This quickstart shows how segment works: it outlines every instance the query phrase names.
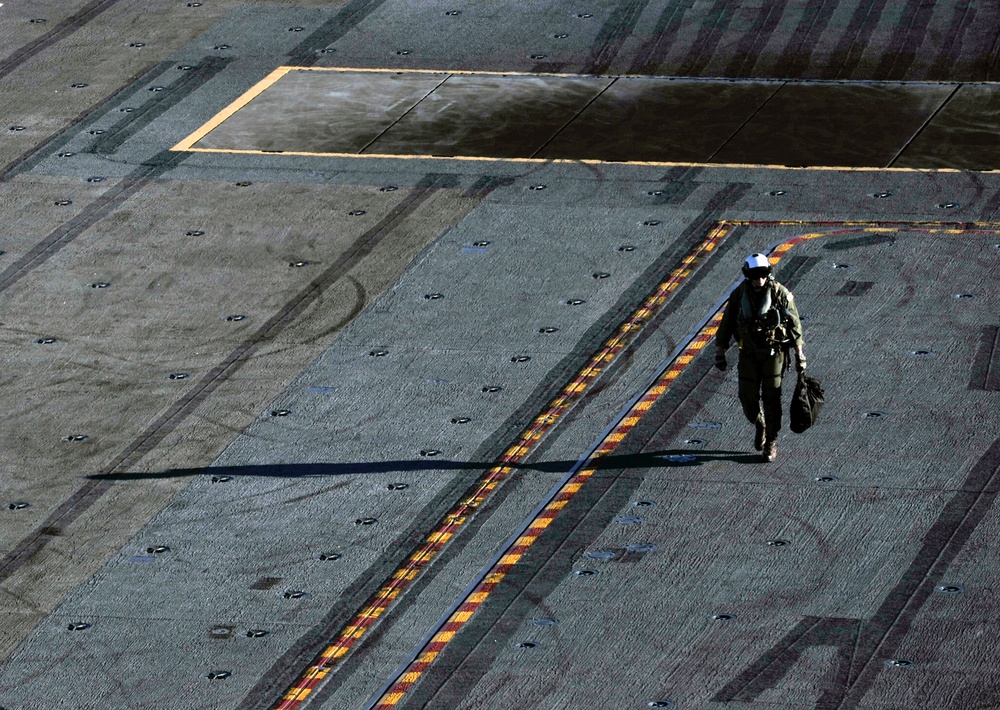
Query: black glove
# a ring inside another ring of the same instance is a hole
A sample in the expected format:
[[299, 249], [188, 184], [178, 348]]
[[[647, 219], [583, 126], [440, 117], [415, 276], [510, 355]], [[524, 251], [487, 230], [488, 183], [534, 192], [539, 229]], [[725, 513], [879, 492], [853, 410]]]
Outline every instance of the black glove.
[[717, 351], [715, 359], [715, 367], [722, 371], [726, 371], [728, 366], [726, 358], [724, 352]]

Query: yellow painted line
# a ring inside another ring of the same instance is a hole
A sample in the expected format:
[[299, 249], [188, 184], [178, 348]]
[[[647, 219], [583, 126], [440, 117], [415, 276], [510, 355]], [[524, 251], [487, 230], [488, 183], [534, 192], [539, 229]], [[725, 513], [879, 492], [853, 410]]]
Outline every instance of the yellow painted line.
[[[794, 167], [778, 164], [707, 163], [655, 161], [607, 161], [596, 159], [530, 158], [489, 157], [485, 156], [446, 156], [427, 154], [408, 154], [356, 153], [298, 151], [270, 151], [250, 149], [221, 149], [181, 147], [190, 141], [186, 139], [170, 150], [181, 150], [193, 152], [258, 155], [343, 158], [352, 159], [373, 159], [455, 161], [542, 164], [578, 164], [600, 166], [604, 165], [613, 166], [621, 165], [647, 167], [727, 168], [732, 169], [760, 169], [794, 171], [842, 171], [877, 172], [955, 173], [965, 172], [961, 169], [945, 168], [878, 168], [835, 165]], [[998, 174], [1000, 170], [976, 171], [983, 174]], [[713, 250], [715, 246], [707, 245], [706, 250]]]
[[[520, 561], [527, 549], [540, 537], [536, 530], [547, 528], [554, 517], [541, 517], [547, 513], [551, 516], [555, 515], [554, 511], [565, 506], [568, 502], [568, 497], [545, 505], [544, 511], [530, 521], [526, 534], [522, 534], [502, 555], [490, 573], [485, 574], [485, 579], [480, 579], [480, 584], [495, 585], [500, 583], [507, 572], [498, 570], [498, 565], [509, 569]], [[634, 402], [632, 410], [620, 420], [613, 433], [623, 433], [640, 420], [641, 414], [630, 415], [649, 407], [642, 407], [646, 400], [640, 399]], [[678, 375], [692, 359], [682, 350], [680, 355], [674, 362], [666, 373], [662, 373], [660, 382], [664, 384]], [[616, 448], [609, 435], [590, 456], [591, 461], [609, 454]], [[699, 333], [691, 336], [688, 342], [689, 348], [703, 337], [710, 323], [716, 323], [721, 317], [721, 308], [704, 323]], [[439, 626], [439, 631], [433, 635], [431, 643], [444, 645], [456, 635], [459, 629], [441, 631]], [[473, 615], [474, 609], [450, 614], [448, 623], [454, 626], [461, 626]], [[590, 467], [578, 472], [576, 476], [578, 485], [574, 488], [578, 490], [583, 481], [595, 472], [595, 467]], [[824, 236], [823, 232], [793, 238], [785, 243], [796, 244], [813, 237]], [[393, 699], [393, 703], [402, 698], [403, 689], [398, 694], [390, 692], [387, 697]], [[367, 618], [377, 618], [387, 607], [381, 606]], [[943, 224], [937, 229], [924, 229], [919, 231], [934, 232], [944, 232], [948, 231]], [[568, 483], [560, 488], [559, 494], [564, 495], [572, 486]], [[476, 605], [481, 604], [488, 596], [490, 590], [483, 590], [481, 601], [477, 600]], [[652, 383], [646, 392], [647, 396], [657, 383]], [[462, 601], [462, 605], [469, 604], [471, 595]], [[973, 225], [966, 225], [962, 231], [974, 229]], [[360, 632], [362, 627], [350, 626], [348, 630], [357, 628]], [[423, 658], [428, 654], [422, 653], [418, 658]], [[845, 230], [837, 230], [842, 234]], [[417, 665], [422, 661], [416, 660]], [[410, 668], [414, 667], [411, 661]], [[399, 677], [396, 681], [398, 687]], [[543, 520], [544, 524], [538, 525]]]
[[290, 67], [280, 67], [273, 71], [193, 133], [172, 148], [173, 151], [189, 151], [193, 150], [202, 151], [207, 149], [194, 149], [193, 146], [229, 118], [294, 68]]
[[[451, 160], [514, 163], [574, 163], [590, 165], [622, 165], [664, 167], [737, 168], [762, 168], [793, 171], [824, 170], [871, 172], [917, 172], [921, 173], [964, 172], [960, 169], [839, 166], [834, 165], [797, 167], [769, 164], [715, 163], [653, 161], [608, 161], [589, 159], [503, 158], [499, 157], [381, 154], [299, 151], [269, 151], [249, 149], [229, 149], [195, 148], [195, 144], [285, 75], [293, 71], [308, 71], [354, 73], [433, 74], [472, 76], [476, 75], [495, 76], [552, 77], [586, 79], [649, 78], [641, 75], [587, 75], [560, 73], [506, 72], [441, 69], [410, 69], [280, 66], [202, 126], [171, 149], [177, 151], [261, 155], [285, 155], [290, 156], [348, 158], [352, 159]], [[991, 170], [984, 173], [1000, 173], [1000, 170]], [[706, 245], [707, 250], [713, 250], [715, 245]]]
[[[721, 318], [725, 307], [724, 303], [707, 319], [696, 334], [692, 336], [685, 347], [670, 365], [642, 395], [619, 421], [613, 432], [605, 437], [597, 449], [590, 456], [591, 462], [614, 451], [622, 436], [613, 441], [617, 434], [629, 432], [640, 420], [642, 415], [654, 402], [645, 398], [656, 388], [661, 394], [667, 390], [666, 383], [680, 372], [686, 370], [693, 358], [688, 352], [705, 333], [710, 324]], [[497, 568], [514, 566], [525, 553], [525, 549], [537, 539], [537, 535], [520, 535], [508, 550], [516, 548], [522, 551], [516, 553], [506, 552], [493, 566], [493, 571], [477, 584], [496, 585], [504, 578], [506, 572], [497, 572]], [[466, 606], [475, 598], [474, 609], [460, 613], [453, 613], [449, 618], [449, 622], [465, 622], [473, 616], [475, 609], [484, 603], [489, 594], [488, 589], [477, 593], [472, 593], [459, 603]], [[565, 483], [555, 495], [578, 491], [586, 478], [593, 474], [595, 469], [591, 467], [578, 472], [574, 483]], [[390, 690], [382, 699], [382, 704], [395, 704], [406, 689], [394, 692]], [[543, 510], [547, 511], [561, 508], [570, 501], [567, 497], [547, 503]], [[408, 687], [423, 673], [422, 669], [418, 671], [412, 671], [403, 676]], [[537, 527], [540, 522], [551, 523], [554, 517], [542, 518], [540, 513], [529, 525], [529, 530]], [[828, 232], [792, 238], [796, 244], [814, 237], [829, 236]], [[446, 634], [439, 632], [432, 637], [432, 642], [442, 640]], [[390, 688], [400, 688], [400, 678], [389, 684]], [[457, 634], [456, 630], [447, 632], [448, 639]], [[929, 229], [928, 232], [944, 232], [946, 229]], [[777, 264], [781, 258], [772, 258], [770, 262]], [[411, 661], [409, 668], [415, 667]]]

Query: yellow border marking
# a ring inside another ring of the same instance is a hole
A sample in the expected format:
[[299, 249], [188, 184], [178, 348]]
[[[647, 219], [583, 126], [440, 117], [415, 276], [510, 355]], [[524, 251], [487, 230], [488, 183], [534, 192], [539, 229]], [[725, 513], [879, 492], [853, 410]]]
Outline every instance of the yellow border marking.
[[171, 149], [175, 151], [189, 151], [196, 150], [200, 152], [208, 151], [205, 149], [195, 149], [191, 147], [262, 93], [295, 67], [279, 67], [273, 71], [221, 111], [206, 123]]
[[[591, 79], [647, 79], [666, 78], [637, 75], [587, 75], [560, 73], [510, 72], [433, 69], [400, 69], [345, 67], [312, 67], [280, 66], [203, 125], [169, 150], [176, 151], [257, 155], [273, 155], [361, 159], [436, 160], [452, 160], [508, 163], [614, 165], [665, 167], [738, 168], [761, 168], [796, 171], [818, 170], [939, 173], [944, 172], [970, 172], [959, 168], [922, 168], [843, 166], [791, 166], [771, 164], [713, 163], [644, 161], [607, 161], [596, 159], [509, 158], [476, 156], [444, 156], [429, 154], [397, 154], [294, 151], [269, 151], [253, 149], [194, 148], [196, 144], [289, 72], [294, 71], [413, 74], [549, 77]], [[972, 172], [989, 174], [1000, 173], [998, 169]], [[711, 77], [701, 81], [712, 82]]]

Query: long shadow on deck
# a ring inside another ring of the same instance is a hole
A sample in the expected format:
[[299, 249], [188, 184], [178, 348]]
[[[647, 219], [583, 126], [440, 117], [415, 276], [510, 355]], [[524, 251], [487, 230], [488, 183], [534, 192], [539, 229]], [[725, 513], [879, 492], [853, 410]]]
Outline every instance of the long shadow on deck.
[[[298, 463], [170, 469], [156, 472], [130, 472], [110, 474], [95, 474], [87, 477], [96, 480], [121, 481], [191, 477], [200, 475], [233, 476], [257, 476], [290, 478], [409, 472], [414, 471], [439, 471], [458, 470], [483, 471], [500, 464], [494, 461], [455, 461], [427, 457], [416, 460], [342, 463]], [[603, 457], [592, 462], [592, 467], [598, 470], [689, 467], [698, 466], [710, 461], [729, 461], [742, 464], [760, 463], [760, 456], [742, 451], [688, 450], [665, 450], [647, 453]], [[550, 472], [567, 472], [577, 461], [560, 461], [514, 464], [510, 468]]]

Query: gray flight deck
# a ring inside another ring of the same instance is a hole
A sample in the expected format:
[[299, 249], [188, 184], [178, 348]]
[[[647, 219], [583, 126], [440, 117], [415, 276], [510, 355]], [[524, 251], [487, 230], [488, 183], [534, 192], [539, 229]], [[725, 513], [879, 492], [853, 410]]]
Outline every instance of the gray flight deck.
[[[0, 4], [0, 388], [0, 710], [238, 709], [780, 708], [790, 710], [983, 710], [1000, 707], [1000, 517], [994, 505], [1000, 487], [1000, 10], [993, 2], [849, 0], [314, 1], [14, 0]], [[746, 254], [771, 249], [803, 316], [809, 372], [822, 381], [828, 400], [815, 429], [780, 435], [777, 462], [762, 463], [736, 397], [735, 348], [726, 373], [713, 369], [713, 348], [689, 349], [736, 279]], [[580, 468], [593, 472], [517, 555], [511, 537], [533, 527], [545, 502]], [[495, 487], [463, 516], [452, 515], [525, 433], [545, 425]], [[429, 538], [442, 542], [375, 615], [379, 591]], [[281, 700], [334, 643], [347, 646], [308, 695]], [[632, 407], [666, 369], [677, 374], [636, 417]], [[633, 316], [673, 273], [675, 284], [652, 312]], [[617, 332], [628, 341], [592, 365]], [[348, 630], [367, 615], [379, 617], [360, 635]], [[426, 642], [448, 636], [425, 665]], [[514, 558], [501, 580], [487, 573]], [[453, 610], [469, 609], [451, 635]]]

